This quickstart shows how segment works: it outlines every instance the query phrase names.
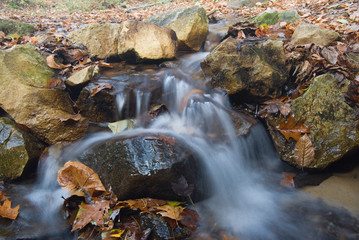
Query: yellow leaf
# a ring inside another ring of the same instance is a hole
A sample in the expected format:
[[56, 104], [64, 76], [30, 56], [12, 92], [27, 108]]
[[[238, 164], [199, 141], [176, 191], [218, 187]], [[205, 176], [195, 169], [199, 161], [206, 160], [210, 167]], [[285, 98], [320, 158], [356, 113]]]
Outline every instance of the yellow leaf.
[[294, 157], [296, 161], [297, 164], [301, 167], [305, 167], [309, 166], [314, 159], [315, 152], [312, 146], [312, 143], [310, 139], [307, 134], [304, 134], [297, 142], [294, 151]]
[[176, 207], [168, 205], [162, 205], [164, 206], [159, 206], [154, 208], [160, 212], [157, 213], [164, 217], [167, 217], [174, 220], [178, 221], [182, 219], [183, 219], [183, 215], [182, 217], [181, 214], [184, 210], [186, 208], [178, 206]]
[[122, 236], [125, 231], [124, 229], [115, 229], [111, 230], [111, 234], [113, 232], [118, 232], [114, 234], [109, 235], [112, 237], [118, 237], [118, 238]]
[[6, 199], [2, 205], [0, 204], [0, 216], [4, 218], [8, 218], [13, 220], [16, 219], [19, 213], [18, 211], [19, 209], [19, 205], [14, 208], [11, 208], [11, 201], [10, 201]]

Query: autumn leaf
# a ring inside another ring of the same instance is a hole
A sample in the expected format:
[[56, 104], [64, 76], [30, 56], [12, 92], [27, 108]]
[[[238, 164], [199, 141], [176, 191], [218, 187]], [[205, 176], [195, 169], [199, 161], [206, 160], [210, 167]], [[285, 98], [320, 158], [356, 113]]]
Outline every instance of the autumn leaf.
[[123, 208], [124, 207], [129, 208], [133, 210], [137, 210], [138, 209], [144, 212], [151, 212], [156, 207], [165, 205], [168, 202], [161, 200], [149, 198], [143, 198], [141, 199], [131, 200], [121, 201], [117, 202], [116, 206], [119, 208]]
[[65, 85], [64, 84], [62, 80], [57, 78], [51, 78], [47, 80], [48, 88], [55, 88], [61, 86], [61, 87]]
[[66, 122], [71, 121], [76, 122], [80, 121], [82, 117], [81, 114], [78, 113], [74, 115], [69, 115], [65, 117], [60, 117], [60, 121], [62, 122]]
[[11, 208], [11, 201], [10, 201], [6, 199], [3, 203], [2, 205], [0, 202], [0, 216], [4, 218], [12, 219], [12, 220], [16, 219], [19, 213], [18, 211], [20, 207], [19, 205], [14, 208]]
[[309, 127], [302, 126], [305, 120], [301, 120], [298, 124], [296, 124], [293, 116], [290, 116], [287, 121], [282, 122], [277, 129], [283, 134], [287, 141], [291, 138], [297, 141], [300, 139], [302, 133], [308, 133], [310, 132]]
[[314, 150], [312, 146], [312, 143], [310, 139], [307, 134], [304, 134], [297, 142], [295, 146], [294, 153], [294, 157], [298, 166], [303, 167], [301, 168], [306, 167], [310, 165], [314, 159], [315, 154]]
[[111, 84], [107, 83], [98, 83], [96, 87], [92, 88], [91, 91], [90, 96], [92, 97], [94, 96], [102, 90], [105, 89], [112, 89], [113, 86]]
[[193, 89], [189, 91], [188, 91], [182, 99], [179, 111], [182, 112], [185, 108], [187, 105], [189, 100], [195, 95], [202, 95], [205, 93], [202, 90], [198, 89]]
[[74, 161], [75, 162], [68, 161], [64, 166], [64, 167], [59, 170], [57, 180], [60, 186], [64, 189], [70, 190], [70, 195], [85, 196], [89, 195], [92, 196], [94, 192], [105, 192], [106, 190], [98, 176], [93, 170], [81, 163]]
[[296, 175], [297, 174], [291, 173], [283, 172], [284, 177], [281, 179], [280, 184], [280, 185], [284, 187], [288, 187], [295, 188], [294, 178]]
[[154, 208], [160, 212], [157, 212], [157, 214], [159, 214], [164, 217], [167, 217], [174, 220], [178, 221], [184, 218], [183, 217], [181, 214], [184, 210], [185, 208], [180, 206], [162, 205], [164, 206], [159, 206]]
[[56, 55], [52, 54], [50, 55], [46, 58], [47, 64], [50, 68], [57, 69], [63, 69], [71, 66], [71, 64], [63, 65], [65, 64], [60, 64], [55, 61], [55, 56]]
[[110, 205], [109, 201], [98, 201], [93, 204], [87, 204], [83, 203], [79, 206], [79, 210], [73, 224], [72, 228], [72, 232], [83, 228], [88, 224], [92, 222], [96, 225], [102, 227], [109, 223], [110, 219], [108, 211], [110, 209]]

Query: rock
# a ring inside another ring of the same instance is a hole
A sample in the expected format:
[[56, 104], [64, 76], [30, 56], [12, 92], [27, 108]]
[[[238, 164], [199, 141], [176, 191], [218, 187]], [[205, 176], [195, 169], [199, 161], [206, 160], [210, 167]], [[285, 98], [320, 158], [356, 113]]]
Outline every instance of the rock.
[[259, 25], [265, 24], [269, 25], [273, 25], [279, 22], [285, 22], [296, 23], [300, 18], [300, 16], [296, 10], [288, 10], [280, 11], [274, 10], [270, 9], [272, 10], [267, 10], [253, 18], [254, 19], [251, 20]]
[[35, 29], [35, 28], [33, 25], [25, 23], [14, 21], [4, 19], [0, 19], [0, 31], [2, 31], [6, 34], [11, 34], [26, 35], [30, 35], [34, 33]]
[[242, 41], [231, 38], [227, 38], [208, 55], [201, 64], [203, 70], [206, 77], [212, 86], [226, 90], [228, 94], [237, 94], [242, 97], [249, 98], [250, 101], [259, 101], [270, 98], [277, 97], [281, 94], [281, 89], [287, 78], [287, 72], [285, 64], [285, 60], [283, 42], [275, 40], [259, 41]]
[[204, 196], [202, 182], [204, 179], [200, 170], [200, 164], [188, 147], [179, 140], [173, 137], [157, 134], [151, 134], [147, 133], [130, 136], [116, 136], [106, 140], [101, 141], [86, 150], [80, 149], [78, 160], [93, 169], [99, 176], [106, 188], [112, 187], [113, 192], [117, 195], [120, 200], [132, 199], [148, 197], [169, 200], [184, 200], [185, 198], [177, 195], [172, 188], [172, 184], [178, 183], [183, 176], [188, 184], [194, 184], [195, 188], [191, 196], [194, 200]]
[[125, 60], [134, 62], [156, 60], [171, 59], [175, 57], [177, 40], [174, 32], [166, 28], [161, 28], [153, 24], [134, 21], [126, 21], [120, 24], [93, 24], [87, 25], [83, 28], [69, 33], [68, 38], [77, 44], [81, 44], [87, 47], [91, 57], [102, 59], [109, 58], [120, 58]]
[[95, 75], [99, 73], [99, 67], [97, 66], [89, 66], [77, 72], [72, 75], [65, 81], [66, 83], [67, 84], [71, 86], [76, 86], [85, 84], [93, 79]]
[[227, 6], [233, 9], [238, 9], [242, 7], [252, 7], [256, 6], [256, 3], [259, 2], [261, 3], [267, 1], [265, 0], [240, 0], [236, 1], [229, 1], [227, 4]]
[[29, 133], [25, 132], [16, 126], [14, 122], [8, 118], [0, 118], [0, 179], [12, 180], [21, 176], [26, 166], [34, 167], [37, 159], [41, 154], [45, 146], [38, 140]]
[[348, 64], [350, 68], [350, 70], [354, 72], [355, 73], [359, 73], [359, 52], [347, 52], [346, 57], [348, 60]]
[[[310, 127], [310, 132], [308, 136], [312, 142], [315, 153], [314, 159], [307, 168], [324, 168], [330, 164], [340, 159], [349, 152], [359, 148], [359, 122], [356, 116], [356, 111], [349, 106], [345, 101], [343, 94], [337, 84], [336, 80], [332, 74], [325, 74], [317, 77], [313, 80], [308, 90], [300, 97], [292, 101], [291, 109], [296, 121], [305, 120], [304, 125]], [[284, 121], [283, 117], [268, 116], [266, 120], [273, 140], [276, 148], [282, 159], [296, 166], [294, 155], [294, 150], [296, 142], [292, 139], [288, 142], [280, 132], [276, 128], [280, 123]]]
[[82, 137], [87, 130], [88, 121], [75, 115], [70, 98], [65, 90], [57, 89], [47, 89], [47, 81], [53, 76], [53, 71], [48, 67], [44, 58], [30, 45], [17, 45], [10, 49], [0, 51], [0, 87], [2, 90], [0, 93], [0, 107], [4, 109], [17, 123], [27, 126], [39, 139], [51, 144], [58, 142], [67, 142], [74, 141]]
[[199, 6], [187, 6], [189, 7], [180, 8], [169, 11], [159, 15], [154, 16], [146, 20], [146, 22], [150, 22], [162, 27], [168, 27], [172, 29], [176, 33], [178, 40], [178, 50], [191, 50], [196, 51], [200, 50], [202, 45], [205, 40], [209, 28], [209, 24], [205, 9]]
[[296, 46], [297, 45], [301, 45], [310, 44], [312, 43], [321, 46], [327, 46], [339, 39], [340, 37], [338, 33], [334, 31], [327, 29], [311, 24], [304, 23], [300, 23], [295, 30], [292, 36], [291, 43], [292, 44]]

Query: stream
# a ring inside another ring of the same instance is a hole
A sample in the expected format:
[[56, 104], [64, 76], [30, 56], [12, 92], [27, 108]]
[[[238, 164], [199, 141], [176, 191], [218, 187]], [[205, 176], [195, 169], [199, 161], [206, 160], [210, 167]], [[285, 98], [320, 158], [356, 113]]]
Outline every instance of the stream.
[[[20, 214], [17, 220], [12, 222], [0, 218], [0, 238], [9, 239], [77, 239], [66, 224], [61, 211], [63, 201], [67, 196], [67, 192], [60, 189], [56, 179], [58, 169], [63, 166], [65, 160], [74, 159], [86, 149], [111, 138], [124, 138], [138, 134], [160, 133], [173, 136], [186, 144], [201, 160], [210, 179], [206, 184], [211, 196], [207, 199], [196, 204], [202, 219], [201, 231], [210, 231], [214, 229], [223, 229], [242, 240], [315, 239], [359, 239], [358, 222], [346, 210], [330, 207], [323, 202], [293, 189], [282, 187], [278, 184], [282, 173], [277, 171], [281, 161], [274, 148], [264, 126], [259, 123], [251, 128], [248, 135], [238, 137], [230, 115], [232, 111], [229, 101], [223, 92], [207, 88], [202, 80], [198, 80], [200, 73], [199, 63], [208, 53], [203, 52], [191, 55], [184, 55], [176, 62], [165, 63], [165, 67], [144, 70], [132, 75], [126, 73], [116, 72], [105, 74], [97, 81], [123, 84], [130, 80], [142, 82], [134, 90], [136, 108], [131, 117], [136, 119], [135, 128], [124, 131], [115, 136], [108, 131], [91, 134], [68, 148], [72, 150], [62, 154], [59, 145], [51, 147], [47, 158], [40, 162], [36, 181], [32, 183], [11, 185], [7, 191], [14, 203], [21, 206]], [[158, 100], [167, 106], [169, 113], [162, 114], [150, 122], [145, 121], [144, 114], [150, 110], [152, 97], [162, 98]], [[124, 91], [117, 94], [117, 105], [120, 119], [127, 119], [130, 97]], [[153, 84], [154, 81], [161, 84], [163, 95], [154, 96], [147, 84]]]

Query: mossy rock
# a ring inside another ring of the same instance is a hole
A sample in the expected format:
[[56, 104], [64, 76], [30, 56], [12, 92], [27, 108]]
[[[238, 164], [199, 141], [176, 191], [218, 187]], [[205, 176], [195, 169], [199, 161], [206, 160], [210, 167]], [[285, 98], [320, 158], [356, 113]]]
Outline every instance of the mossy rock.
[[33, 25], [25, 23], [9, 20], [4, 19], [0, 19], [0, 31], [2, 31], [6, 34], [17, 34], [21, 36], [26, 35], [31, 35], [35, 32], [35, 28]]

